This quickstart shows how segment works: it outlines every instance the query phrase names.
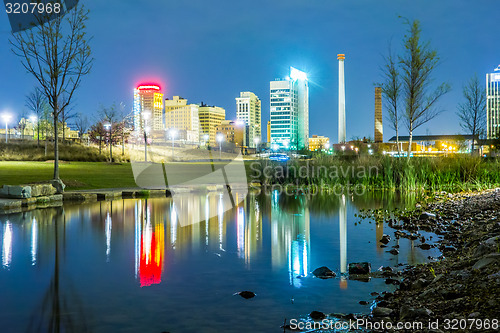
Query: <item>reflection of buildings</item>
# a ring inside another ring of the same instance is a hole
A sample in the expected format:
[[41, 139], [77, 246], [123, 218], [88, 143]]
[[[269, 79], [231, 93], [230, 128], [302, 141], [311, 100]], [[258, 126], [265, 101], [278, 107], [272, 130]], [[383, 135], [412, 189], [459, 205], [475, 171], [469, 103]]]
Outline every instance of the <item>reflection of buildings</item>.
[[237, 251], [239, 257], [245, 260], [245, 264], [249, 267], [252, 255], [262, 246], [262, 224], [261, 213], [259, 204], [256, 200], [255, 196], [248, 196], [246, 200], [243, 202], [242, 206], [237, 209], [236, 221], [237, 227]]
[[163, 220], [151, 222], [151, 209], [149, 208], [146, 200], [143, 206], [142, 202], [136, 202], [135, 213], [135, 252], [136, 274], [140, 280], [141, 287], [160, 283], [163, 270], [163, 265], [165, 245], [164, 237], [165, 233]]
[[[310, 248], [310, 234], [309, 229], [310, 221], [309, 210], [307, 206], [299, 202], [298, 208], [295, 213], [287, 212], [282, 210], [279, 201], [279, 195], [277, 191], [272, 194], [271, 219], [271, 241], [272, 263], [273, 267], [281, 267], [287, 258], [290, 284], [296, 287], [301, 287], [300, 278], [308, 275], [308, 264]], [[298, 198], [299, 201], [305, 198]]]

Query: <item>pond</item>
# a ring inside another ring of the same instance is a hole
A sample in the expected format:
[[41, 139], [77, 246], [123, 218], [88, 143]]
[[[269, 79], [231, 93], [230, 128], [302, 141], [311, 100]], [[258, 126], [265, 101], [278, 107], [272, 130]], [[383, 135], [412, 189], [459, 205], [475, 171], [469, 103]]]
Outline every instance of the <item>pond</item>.
[[[381, 248], [378, 241], [384, 233], [394, 236], [387, 224], [358, 219], [355, 215], [360, 209], [406, 207], [415, 206], [415, 197], [401, 197], [391, 192], [373, 192], [362, 195], [287, 195], [276, 193], [251, 193], [235, 207], [228, 207], [219, 192], [205, 194], [186, 194], [175, 198], [127, 199], [41, 209], [26, 212], [0, 216], [0, 236], [2, 263], [0, 270], [0, 324], [4, 332], [37, 331], [86, 332], [284, 332], [280, 327], [285, 319], [304, 318], [313, 310], [329, 313], [369, 313], [370, 305], [359, 305], [360, 300], [373, 301], [372, 291], [392, 290], [383, 280], [375, 278], [368, 282], [347, 279], [346, 275], [348, 262], [370, 261], [373, 270], [389, 265], [421, 263], [438, 254], [436, 250], [423, 251], [407, 238], [392, 240], [388, 248]], [[319, 266], [327, 266], [337, 273], [337, 278], [324, 280], [313, 277], [311, 272]], [[234, 294], [240, 291], [252, 291], [257, 295], [249, 300]], [[387, 252], [396, 242], [400, 245], [398, 256]]]

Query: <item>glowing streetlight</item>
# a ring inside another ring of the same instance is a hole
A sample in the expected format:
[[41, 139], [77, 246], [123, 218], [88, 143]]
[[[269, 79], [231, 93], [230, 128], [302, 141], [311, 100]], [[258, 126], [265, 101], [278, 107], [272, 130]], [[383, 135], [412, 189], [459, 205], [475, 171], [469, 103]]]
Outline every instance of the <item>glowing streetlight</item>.
[[346, 147], [343, 145], [342, 144], [341, 148], [344, 153]]
[[326, 144], [325, 142], [324, 148], [327, 150], [329, 150], [330, 146], [330, 144], [328, 141]]
[[169, 132], [170, 132], [170, 136], [172, 141], [172, 161], [174, 158], [174, 141], [177, 134], [177, 130], [175, 128], [171, 128]]
[[6, 129], [5, 136], [6, 134], [5, 141], [7, 144], [8, 142], [8, 123], [12, 117], [11, 115], [7, 113], [3, 113], [2, 115], [2, 119], [3, 119], [5, 123]]
[[357, 153], [358, 153], [359, 148], [357, 147], [355, 147], [356, 154]]
[[218, 133], [216, 137], [217, 141], [218, 143], [219, 141], [220, 153], [220, 160], [221, 158], [222, 143], [224, 139], [224, 135], [222, 133]]
[[260, 143], [260, 139], [259, 137], [255, 137], [253, 141], [254, 141], [256, 152], [257, 153], [258, 153], [259, 143]]

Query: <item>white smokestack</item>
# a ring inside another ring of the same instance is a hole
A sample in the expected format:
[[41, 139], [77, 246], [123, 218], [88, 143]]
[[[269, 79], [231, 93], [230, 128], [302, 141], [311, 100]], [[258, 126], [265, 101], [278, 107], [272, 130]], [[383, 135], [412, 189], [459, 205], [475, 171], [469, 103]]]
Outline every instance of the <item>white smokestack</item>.
[[345, 113], [345, 95], [344, 72], [344, 66], [345, 54], [339, 54], [337, 55], [339, 62], [339, 104], [338, 115], [339, 119], [338, 128], [338, 140], [340, 144], [346, 142], [346, 136]]

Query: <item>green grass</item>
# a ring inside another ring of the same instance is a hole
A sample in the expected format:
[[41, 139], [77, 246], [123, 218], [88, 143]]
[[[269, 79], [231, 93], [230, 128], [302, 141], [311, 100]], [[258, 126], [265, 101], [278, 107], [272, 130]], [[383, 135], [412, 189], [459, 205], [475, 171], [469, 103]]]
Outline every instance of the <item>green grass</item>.
[[[132, 187], [136, 187], [130, 163], [116, 164], [111, 164], [104, 162], [71, 162], [60, 164], [60, 177], [67, 186], [66, 190], [92, 189], [105, 188]], [[14, 185], [45, 181], [53, 178], [53, 163], [47, 162], [32, 162], [0, 161], [0, 185], [5, 184]]]

